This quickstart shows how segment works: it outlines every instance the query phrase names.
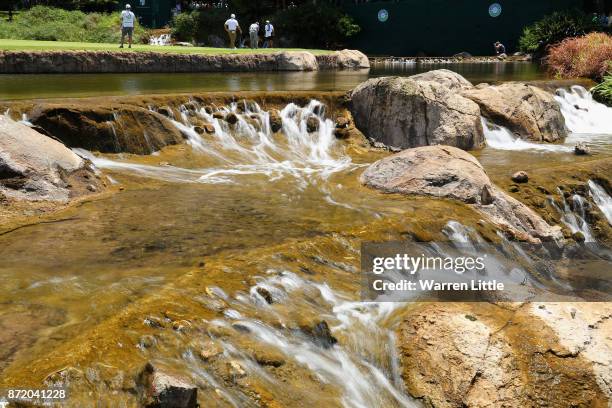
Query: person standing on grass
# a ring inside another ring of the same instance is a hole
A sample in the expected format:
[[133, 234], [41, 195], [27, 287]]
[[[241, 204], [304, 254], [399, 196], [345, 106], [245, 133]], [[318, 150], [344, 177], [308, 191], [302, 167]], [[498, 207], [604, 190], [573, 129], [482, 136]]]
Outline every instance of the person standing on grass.
[[257, 49], [258, 47], [259, 35], [259, 28], [260, 30], [259, 22], [252, 23], [249, 29], [250, 39], [250, 43], [251, 49]]
[[263, 48], [273, 48], [274, 28], [272, 24], [271, 24], [269, 20], [267, 20], [265, 25], [264, 28], [264, 41]]
[[237, 34], [237, 32], [243, 33], [242, 32], [241, 28], [236, 18], [235, 14], [231, 14], [230, 18], [226, 21], [224, 25], [225, 29], [228, 34], [229, 38], [229, 48], [236, 49], [235, 43]]
[[130, 4], [126, 4], [125, 9], [121, 13], [121, 44], [119, 48], [124, 48], [124, 41], [126, 34], [128, 37], [128, 48], [131, 48], [132, 44], [133, 35], [135, 20], [135, 16], [131, 9]]

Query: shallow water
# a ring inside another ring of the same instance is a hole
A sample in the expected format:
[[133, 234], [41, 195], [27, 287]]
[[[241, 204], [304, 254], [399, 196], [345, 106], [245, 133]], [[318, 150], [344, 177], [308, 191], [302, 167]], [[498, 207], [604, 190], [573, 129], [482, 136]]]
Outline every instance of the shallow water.
[[405, 64], [374, 65], [370, 71], [330, 71], [285, 73], [277, 72], [263, 73], [259, 72], [247, 73], [204, 73], [146, 74], [62, 74], [40, 75], [0, 75], [0, 100], [117, 95], [129, 95], [163, 93], [194, 93], [216, 91], [323, 91], [348, 90], [371, 77], [391, 75], [408, 76], [438, 68], [451, 69], [463, 75], [475, 84], [485, 82], [540, 80], [550, 78], [539, 65], [526, 62], [509, 63], [418, 64]]
[[[418, 406], [404, 391], [398, 369], [393, 329], [408, 306], [359, 302], [359, 245], [361, 240], [412, 239], [420, 230], [436, 238], [468, 243], [480, 216], [460, 205], [440, 200], [386, 196], [360, 186], [357, 179], [364, 166], [384, 156], [385, 152], [350, 150], [332, 137], [332, 125], [315, 101], [305, 107], [290, 105], [283, 110], [283, 133], [273, 136], [267, 128], [267, 113], [255, 107], [241, 117], [235, 129], [211, 118], [201, 109], [196, 114], [215, 124], [216, 134], [199, 137], [192, 129], [186, 109], [176, 125], [188, 136], [188, 144], [169, 147], [150, 156], [121, 155], [96, 155], [78, 150], [125, 190], [61, 213], [54, 222], [26, 226], [0, 236], [1, 327], [11, 329], [12, 338], [0, 338], [6, 349], [0, 371], [12, 363], [26, 374], [30, 356], [44, 356], [56, 347], [61, 355], [50, 358], [48, 374], [73, 363], [65, 355], [82, 351], [70, 340], [81, 333], [96, 339], [104, 353], [85, 357], [88, 389], [75, 389], [72, 406], [90, 405], [92, 388], [103, 402], [113, 406], [132, 403], [131, 396], [113, 387], [105, 373], [114, 378], [147, 360], [163, 363], [195, 380], [212, 406], [250, 406], [252, 400], [243, 388], [224, 381], [223, 369], [197, 356], [206, 341], [220, 347], [226, 360], [236, 361], [248, 375], [249, 387], [287, 406], [298, 403], [319, 406], [371, 407]], [[588, 140], [599, 157], [612, 156], [612, 134], [575, 134], [564, 144], [550, 149], [520, 144], [499, 135], [497, 148], [489, 147], [476, 154], [492, 177], [583, 159], [570, 152], [574, 140]], [[146, 319], [168, 317], [168, 308], [185, 309], [192, 326], [190, 331], [169, 330], [153, 335]], [[327, 321], [338, 344], [332, 347], [317, 343], [300, 329], [301, 320]], [[275, 370], [256, 362], [256, 354], [270, 349], [281, 354], [286, 368]], [[306, 131], [306, 119], [315, 116], [320, 130], [310, 134]], [[609, 198], [594, 189], [603, 205], [609, 205]], [[578, 220], [566, 209], [568, 224]], [[266, 301], [266, 291], [274, 302]]]

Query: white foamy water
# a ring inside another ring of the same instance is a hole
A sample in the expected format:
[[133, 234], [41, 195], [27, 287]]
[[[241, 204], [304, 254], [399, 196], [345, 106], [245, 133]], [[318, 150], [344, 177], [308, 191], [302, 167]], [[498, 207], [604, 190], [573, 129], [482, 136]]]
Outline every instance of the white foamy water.
[[581, 232], [585, 238], [585, 242], [595, 242], [595, 240], [586, 219], [586, 211], [589, 205], [582, 196], [575, 194], [571, 197], [572, 206], [565, 198], [562, 191], [558, 189], [558, 192], [562, 200], [562, 209], [551, 198], [550, 202], [554, 206], [561, 216], [561, 220], [565, 225], [569, 227], [572, 233]]
[[572, 152], [575, 145], [580, 142], [585, 142], [591, 146], [602, 146], [610, 143], [612, 135], [612, 109], [593, 100], [592, 95], [584, 88], [580, 86], [572, 86], [570, 90], [558, 89], [554, 98], [558, 102], [567, 127], [570, 133], [563, 144], [555, 144], [537, 143], [522, 139], [513, 134], [509, 129], [495, 124], [484, 118], [481, 118], [487, 146], [500, 150], [526, 150], [546, 152]]
[[557, 89], [555, 99], [559, 104], [569, 130], [574, 133], [601, 134], [612, 134], [612, 109], [594, 100], [591, 94], [584, 87], [575, 85], [571, 87], [569, 91], [564, 89]]
[[[289, 271], [267, 271], [271, 276], [262, 279], [247, 293], [237, 293], [229, 302], [232, 308], [232, 313], [211, 323], [229, 328], [233, 323], [247, 328], [252, 339], [268, 346], [272, 346], [297, 363], [310, 371], [323, 382], [337, 387], [342, 391], [341, 400], [343, 406], [352, 408], [387, 407], [415, 407], [420, 406], [404, 393], [403, 384], [400, 375], [393, 331], [385, 325], [386, 321], [401, 304], [389, 303], [375, 303], [352, 301], [346, 296], [331, 289], [328, 285], [309, 281]], [[285, 307], [293, 308], [304, 307], [315, 310], [322, 320], [328, 321], [333, 335], [342, 332], [345, 336], [341, 344], [321, 344], [301, 331], [285, 329], [288, 324], [280, 312]], [[251, 375], [259, 377], [274, 385], [278, 382], [227, 340], [222, 344], [226, 354], [237, 361]], [[300, 293], [318, 294], [316, 304], [302, 299]], [[260, 293], [263, 288], [269, 294], [274, 303], [269, 304]], [[281, 326], [267, 323], [268, 319], [279, 322]], [[257, 318], [246, 317], [256, 311]]]
[[171, 44], [171, 35], [169, 34], [163, 34], [156, 36], [152, 36], [149, 40], [149, 44], [151, 45], [166, 46]]
[[573, 147], [565, 145], [543, 144], [528, 141], [520, 138], [513, 134], [510, 130], [505, 127], [494, 124], [483, 117], [481, 119], [487, 146], [499, 150], [534, 150], [546, 152], [569, 152], [573, 150]]
[[[334, 123], [324, 115], [324, 105], [314, 100], [304, 107], [289, 103], [280, 113], [282, 121], [282, 130], [275, 134], [270, 128], [268, 112], [264, 111], [255, 103], [240, 107], [235, 102], [228, 108], [220, 108], [223, 114], [235, 114], [239, 120], [233, 126], [223, 120], [215, 118], [201, 107], [194, 111], [190, 111], [182, 105], [180, 118], [170, 120], [186, 138], [188, 143], [196, 154], [204, 155], [212, 163], [208, 168], [188, 169], [170, 166], [158, 167], [96, 157], [80, 149], [75, 149], [76, 152], [89, 159], [98, 167], [118, 170], [131, 171], [143, 176], [178, 182], [221, 183], [235, 183], [238, 177], [250, 175], [262, 175], [274, 180], [286, 177], [293, 177], [303, 189], [312, 181], [328, 178], [331, 175], [353, 166], [350, 157], [344, 153], [343, 148], [336, 140], [334, 134]], [[195, 129], [198, 120], [212, 124], [215, 130], [213, 134], [200, 135]], [[318, 130], [308, 132], [308, 121], [317, 123]]]
[[590, 191], [591, 196], [593, 200], [601, 211], [605, 216], [609, 224], [612, 225], [612, 199], [603, 188], [595, 182], [589, 179], [588, 184]]

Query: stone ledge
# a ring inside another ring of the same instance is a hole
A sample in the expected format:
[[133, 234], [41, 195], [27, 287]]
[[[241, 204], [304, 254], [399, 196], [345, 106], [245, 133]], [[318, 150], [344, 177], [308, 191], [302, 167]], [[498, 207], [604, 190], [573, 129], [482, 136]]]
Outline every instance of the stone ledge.
[[74, 51], [0, 51], [0, 74], [37, 74], [60, 73], [161, 73], [216, 72], [289, 71], [311, 71], [331, 69], [354, 69], [369, 68], [368, 58], [358, 51], [344, 50], [330, 54], [315, 56], [307, 51], [293, 51], [265, 54], [222, 54], [218, 55], [184, 54], [153, 52]]

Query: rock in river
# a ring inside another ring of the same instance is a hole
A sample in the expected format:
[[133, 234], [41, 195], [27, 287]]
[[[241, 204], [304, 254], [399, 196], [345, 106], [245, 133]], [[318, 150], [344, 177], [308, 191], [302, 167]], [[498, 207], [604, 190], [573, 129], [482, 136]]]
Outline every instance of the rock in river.
[[360, 181], [367, 186], [381, 190], [387, 193], [398, 193], [408, 195], [421, 195], [458, 200], [470, 205], [488, 217], [490, 221], [515, 238], [532, 242], [557, 239], [561, 237], [560, 228], [549, 226], [540, 216], [523, 204], [503, 192], [493, 185], [482, 166], [473, 156], [466, 152], [451, 146], [426, 146], [406, 150], [382, 159], [369, 166], [361, 176]]
[[483, 115], [495, 123], [506, 127], [520, 138], [543, 142], [560, 142], [564, 141], [568, 133], [562, 113], [558, 104], [551, 93], [534, 86], [521, 83], [506, 83], [499, 85], [482, 87], [465, 90], [462, 95], [474, 101], [479, 105]]
[[191, 381], [176, 374], [166, 372], [148, 362], [138, 377], [138, 384], [141, 389], [141, 397], [143, 406], [150, 408], [195, 408], [198, 406], [197, 401], [197, 388]]
[[453, 146], [464, 149], [472, 149], [484, 146], [484, 137], [480, 117], [480, 110], [477, 104], [456, 92], [455, 88], [467, 86], [467, 81], [458, 75], [446, 70], [442, 70], [407, 78], [397, 77], [386, 77], [370, 79], [356, 87], [350, 94], [350, 106], [357, 128], [370, 138], [385, 145], [404, 149], [413, 147], [442, 144]]
[[402, 377], [410, 394], [420, 399], [429, 407], [458, 408], [511, 407], [593, 407], [606, 406], [611, 394], [609, 386], [612, 377], [609, 338], [612, 325], [609, 319], [611, 308], [608, 303], [599, 305], [587, 303], [508, 304], [503, 307], [484, 303], [432, 303], [419, 306], [399, 323], [397, 335]]
[[140, 154], [149, 154], [167, 145], [181, 143], [184, 139], [181, 133], [166, 116], [140, 107], [123, 104], [109, 104], [104, 106], [81, 104], [45, 104], [38, 105], [30, 115], [31, 122], [44, 129], [47, 133], [60, 140], [68, 146], [107, 153], [113, 153], [126, 152]]
[[[0, 192], [16, 199], [66, 201], [73, 195], [73, 190], [80, 190], [84, 193], [93, 189], [98, 190], [98, 181], [85, 161], [61, 143], [5, 116], [0, 116]], [[77, 178], [77, 173], [81, 173]]]

